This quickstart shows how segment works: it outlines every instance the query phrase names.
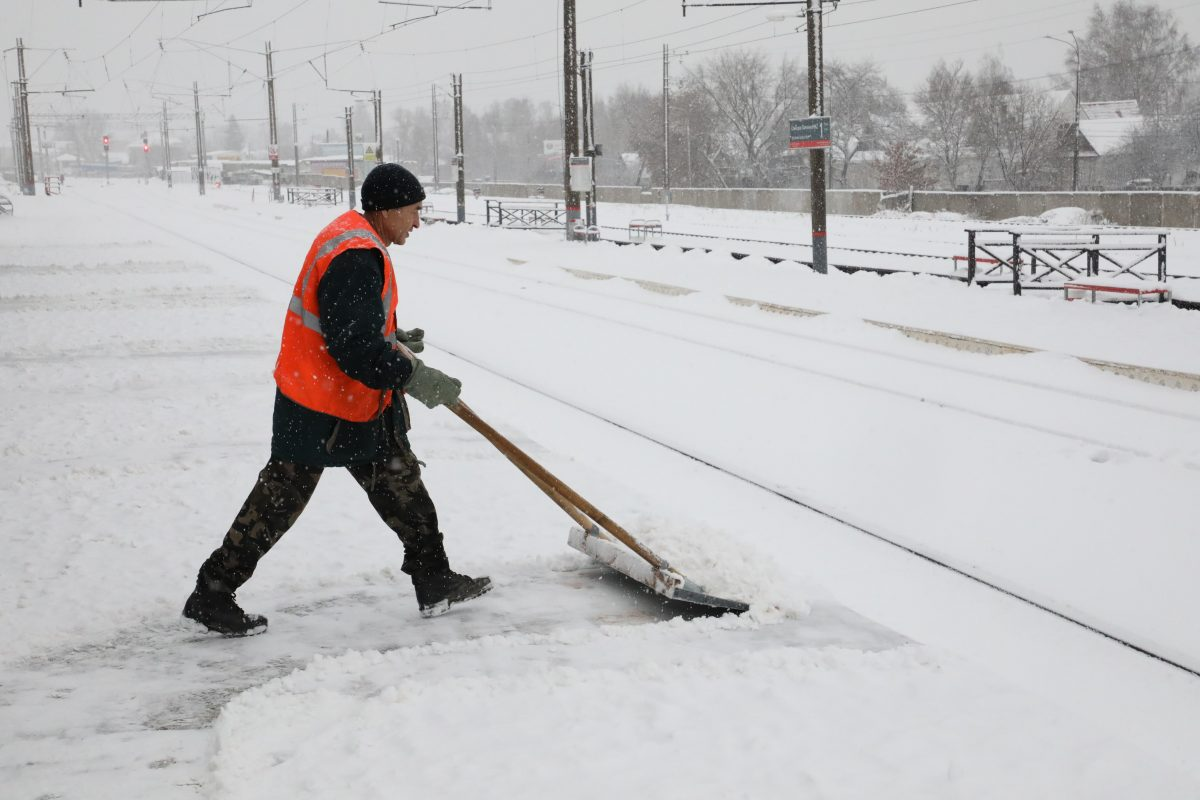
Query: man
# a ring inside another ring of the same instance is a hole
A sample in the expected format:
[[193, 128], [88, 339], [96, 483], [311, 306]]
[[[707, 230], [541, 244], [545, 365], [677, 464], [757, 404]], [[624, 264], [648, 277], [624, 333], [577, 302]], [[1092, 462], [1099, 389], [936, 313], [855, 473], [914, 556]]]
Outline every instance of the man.
[[423, 351], [423, 330], [400, 331], [396, 326], [397, 284], [387, 245], [402, 245], [420, 222], [419, 213], [426, 194], [417, 178], [399, 164], [384, 163], [372, 170], [361, 187], [362, 213], [348, 210], [323, 229], [311, 245], [290, 299], [275, 374], [276, 385], [271, 456], [222, 543], [200, 567], [195, 590], [184, 606], [182, 615], [226, 636], [262, 633], [268, 624], [263, 616], [245, 613], [236, 603], [235, 593], [251, 576], [259, 560], [296, 521], [311, 496], [325, 467], [346, 467], [365, 491], [373, 507], [400, 539], [405, 552], [402, 569], [412, 580], [422, 616], [442, 614], [452, 605], [478, 597], [492, 588], [489, 577], [471, 578], [451, 571], [433, 503], [421, 480], [419, 463], [407, 440], [409, 425], [404, 392], [431, 408], [457, 402], [462, 383], [425, 364], [414, 353]]

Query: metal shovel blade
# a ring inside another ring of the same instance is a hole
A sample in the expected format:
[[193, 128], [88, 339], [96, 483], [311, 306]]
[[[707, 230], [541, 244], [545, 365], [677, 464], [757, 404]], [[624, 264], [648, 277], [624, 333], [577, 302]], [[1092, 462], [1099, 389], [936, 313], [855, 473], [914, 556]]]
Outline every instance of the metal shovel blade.
[[603, 537], [598, 528], [594, 527], [588, 530], [577, 527], [571, 527], [568, 542], [570, 546], [619, 573], [647, 587], [656, 594], [674, 601], [694, 606], [708, 614], [743, 613], [749, 609], [749, 605], [740, 601], [717, 597], [706, 593], [703, 588], [671, 569], [658, 569], [637, 554], [618, 543]]

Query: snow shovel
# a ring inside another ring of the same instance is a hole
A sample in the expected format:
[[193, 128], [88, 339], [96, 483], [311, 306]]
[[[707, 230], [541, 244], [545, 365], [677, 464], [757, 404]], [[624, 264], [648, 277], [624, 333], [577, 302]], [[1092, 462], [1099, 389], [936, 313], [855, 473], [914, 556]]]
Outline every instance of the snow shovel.
[[750, 607], [744, 602], [710, 595], [700, 586], [686, 578], [637, 540], [622, 527], [590, 503], [480, 418], [464, 402], [460, 401], [447, 407], [461, 419], [487, 439], [579, 526], [570, 530], [568, 544], [606, 566], [646, 586], [658, 595], [689, 606], [708, 614], [743, 613]]

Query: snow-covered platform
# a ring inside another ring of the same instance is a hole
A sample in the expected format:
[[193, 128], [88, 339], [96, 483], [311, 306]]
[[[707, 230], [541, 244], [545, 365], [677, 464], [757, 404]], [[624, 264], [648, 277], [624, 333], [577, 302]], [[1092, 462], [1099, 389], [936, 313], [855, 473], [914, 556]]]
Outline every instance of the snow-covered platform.
[[[396, 543], [349, 476], [331, 470], [305, 513], [238, 596], [246, 608], [271, 617], [267, 635], [236, 641], [199, 634], [178, 617], [198, 564], [219, 541], [268, 454], [273, 368], [287, 294], [312, 236], [332, 210], [251, 202], [252, 193], [226, 186], [204, 198], [165, 186], [78, 181], [54, 197], [18, 198], [17, 216], [0, 220], [0, 383], [0, 539], [8, 555], [0, 588], [0, 785], [14, 797], [294, 798], [428, 796], [608, 797], [653, 789], [656, 796], [1002, 797], [1193, 798], [1200, 792], [1200, 680], [854, 529], [844, 519], [1186, 664], [1200, 666], [1191, 510], [1200, 446], [1195, 395], [1099, 373], [1065, 353], [1199, 372], [1196, 317], [1163, 304], [1132, 309], [1028, 300], [926, 277], [814, 276], [763, 260], [563, 243], [561, 236], [460, 226], [425, 227], [394, 253], [401, 277], [401, 322], [429, 330], [428, 361], [463, 379], [478, 410], [709, 591], [749, 600], [752, 610], [736, 620], [666, 618], [654, 599], [626, 591], [566, 544], [562, 515], [481, 439], [448, 413], [415, 408], [413, 438], [457, 568], [494, 577], [496, 591], [439, 619], [420, 620]], [[997, 356], [948, 351], [863, 322], [866, 318], [1023, 344], [1052, 352]], [[1023, 504], [996, 497], [996, 485], [1081, 491], [1102, 500], [1081, 509], [1031, 491]], [[780, 315], [727, 302], [725, 294], [823, 311], [819, 316]], [[1160, 499], [1151, 507], [1121, 503], [1121, 489]], [[692, 288], [686, 295], [648, 291], [634, 280]], [[582, 280], [562, 267], [635, 279]], [[941, 229], [903, 222], [914, 239]]]

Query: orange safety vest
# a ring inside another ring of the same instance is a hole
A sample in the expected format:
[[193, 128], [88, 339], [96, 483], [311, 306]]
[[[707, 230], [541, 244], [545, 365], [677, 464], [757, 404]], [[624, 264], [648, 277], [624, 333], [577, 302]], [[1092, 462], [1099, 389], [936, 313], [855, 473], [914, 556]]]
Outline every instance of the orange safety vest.
[[277, 385], [284, 395], [304, 407], [354, 422], [363, 422], [378, 417], [391, 402], [392, 390], [373, 389], [347, 375], [328, 352], [321, 326], [317, 287], [333, 259], [345, 250], [353, 248], [376, 248], [382, 253], [384, 262], [384, 280], [381, 299], [385, 320], [381, 333], [388, 341], [395, 342], [397, 297], [395, 272], [386, 247], [362, 214], [352, 210], [341, 215], [320, 232], [311, 246], [295, 285], [285, 320], [280, 350], [274, 374]]

